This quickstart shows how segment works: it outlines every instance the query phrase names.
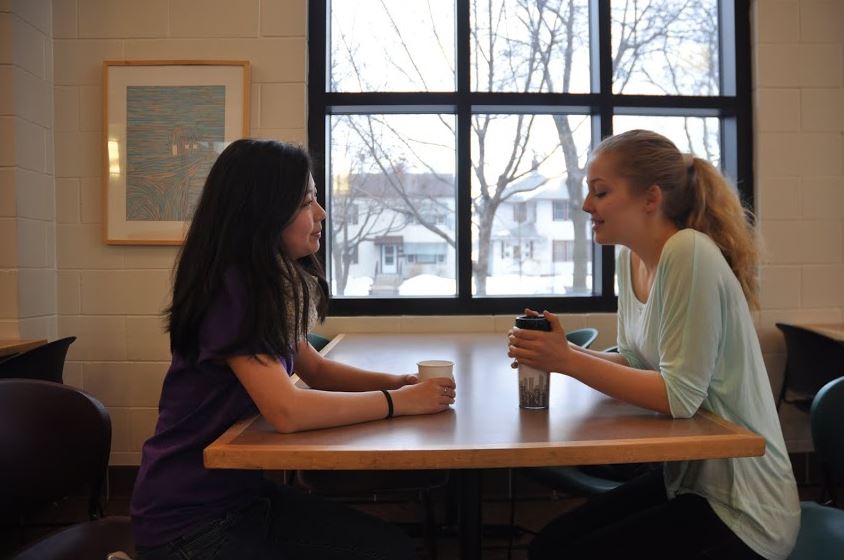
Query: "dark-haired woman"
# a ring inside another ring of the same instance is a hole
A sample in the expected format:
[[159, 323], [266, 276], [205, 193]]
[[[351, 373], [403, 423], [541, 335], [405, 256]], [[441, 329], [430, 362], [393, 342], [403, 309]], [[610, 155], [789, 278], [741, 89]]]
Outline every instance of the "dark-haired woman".
[[587, 172], [588, 194], [582, 208], [591, 215], [596, 242], [622, 245], [617, 259], [618, 295], [618, 354], [584, 351], [568, 346], [557, 316], [545, 312], [554, 332], [511, 331], [509, 355], [528, 365], [569, 375], [608, 395], [677, 418], [689, 418], [702, 408], [764, 436], [767, 450], [762, 457], [673, 462], [629, 482], [556, 519], [539, 533], [530, 548], [530, 559], [639, 557], [657, 559], [786, 559], [795, 543], [800, 523], [799, 498], [750, 310], [757, 300], [757, 251], [753, 233], [735, 191], [709, 162], [680, 152], [669, 139], [650, 131], [634, 130], [605, 139], [591, 155]]
[[[146, 442], [130, 507], [139, 560], [255, 558], [327, 559], [384, 558], [406, 559], [414, 556], [412, 543], [403, 533], [382, 521], [346, 507], [265, 482], [260, 471], [204, 469], [202, 450], [239, 419], [260, 413], [280, 432], [291, 432], [377, 420], [392, 415], [428, 414], [443, 411], [454, 401], [455, 385], [448, 377], [419, 382], [415, 376], [364, 371], [323, 358], [307, 343], [306, 332], [325, 316], [327, 288], [314, 255], [319, 248], [325, 212], [316, 199], [308, 155], [300, 148], [278, 142], [246, 139], [233, 142], [221, 153], [209, 173], [176, 268], [172, 302], [167, 314], [173, 360], [163, 385], [155, 434]], [[298, 388], [288, 378], [294, 369], [311, 389]]]

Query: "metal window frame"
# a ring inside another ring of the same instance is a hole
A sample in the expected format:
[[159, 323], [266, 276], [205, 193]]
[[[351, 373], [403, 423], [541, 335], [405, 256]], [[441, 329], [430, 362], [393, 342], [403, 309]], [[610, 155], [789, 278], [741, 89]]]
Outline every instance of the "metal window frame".
[[[517, 313], [526, 307], [571, 313], [615, 312], [618, 300], [614, 294], [614, 247], [593, 245], [593, 296], [472, 296], [471, 235], [471, 137], [470, 118], [474, 112], [519, 112], [588, 114], [592, 116], [594, 138], [603, 138], [612, 134], [612, 117], [616, 114], [667, 116], [715, 116], [720, 118], [723, 171], [736, 185], [743, 202], [754, 209], [751, 81], [750, 0], [719, 0], [720, 60], [721, 96], [669, 96], [621, 95], [612, 93], [610, 0], [592, 0], [590, 7], [592, 67], [600, 70], [592, 73], [592, 94], [472, 92], [470, 88], [470, 1], [455, 0], [456, 16], [457, 87], [455, 92], [415, 93], [349, 93], [327, 92], [327, 42], [330, 38], [328, 11], [329, 0], [309, 0], [308, 41], [309, 52], [308, 127], [309, 148], [315, 162], [314, 176], [320, 202], [325, 204], [328, 172], [326, 122], [332, 114], [449, 112], [456, 116], [457, 252], [457, 295], [453, 297], [331, 298], [328, 313], [339, 316], [368, 315], [453, 315]], [[325, 243], [318, 254], [323, 264], [328, 264]]]

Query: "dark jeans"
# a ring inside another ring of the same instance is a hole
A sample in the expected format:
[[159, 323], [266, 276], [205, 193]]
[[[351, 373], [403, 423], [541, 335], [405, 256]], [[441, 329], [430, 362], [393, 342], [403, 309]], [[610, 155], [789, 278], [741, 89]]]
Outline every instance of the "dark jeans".
[[138, 548], [136, 560], [276, 560], [280, 559], [335, 560], [351, 559], [384, 560], [405, 560], [417, 557], [412, 541], [400, 530], [381, 520], [337, 503], [304, 493], [293, 488], [268, 484], [266, 495], [245, 508], [209, 522], [168, 544], [150, 549]]
[[714, 513], [705, 498], [695, 495], [683, 494], [669, 501], [666, 496], [662, 468], [647, 473], [589, 501], [576, 509], [562, 515], [543, 528], [530, 545], [529, 556], [530, 560], [561, 559], [645, 558], [652, 559], [706, 559], [729, 560], [750, 559], [757, 560], [762, 558], [741, 541]]

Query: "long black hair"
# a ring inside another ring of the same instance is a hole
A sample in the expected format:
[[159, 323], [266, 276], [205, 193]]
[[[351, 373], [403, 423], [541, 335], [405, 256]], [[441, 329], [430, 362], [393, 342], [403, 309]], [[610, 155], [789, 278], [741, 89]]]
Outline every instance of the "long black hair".
[[[311, 161], [306, 151], [300, 147], [271, 140], [240, 139], [230, 144], [218, 157], [207, 178], [176, 266], [172, 303], [166, 311], [172, 351], [193, 359], [197, 357], [200, 326], [216, 294], [223, 289], [226, 274], [235, 273], [248, 297], [244, 300], [244, 313], [238, 336], [223, 353], [236, 347], [260, 348], [262, 352], [289, 357], [295, 349], [296, 342], [306, 335], [308, 310], [311, 301], [315, 302], [320, 320], [324, 320], [327, 304], [327, 287], [320, 265], [313, 255], [294, 260], [282, 249], [282, 231], [298, 214], [308, 190]], [[307, 273], [317, 277], [317, 290], [306, 280]], [[290, 306], [295, 319], [292, 325], [287, 322]]]

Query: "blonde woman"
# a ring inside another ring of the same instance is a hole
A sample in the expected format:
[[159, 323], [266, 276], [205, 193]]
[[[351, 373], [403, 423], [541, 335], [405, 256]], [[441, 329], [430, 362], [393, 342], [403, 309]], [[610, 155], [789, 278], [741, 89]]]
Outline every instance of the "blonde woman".
[[670, 140], [651, 131], [635, 130], [605, 139], [592, 154], [587, 171], [588, 195], [582, 208], [591, 215], [596, 242], [623, 246], [617, 258], [618, 289], [618, 355], [582, 350], [568, 344], [557, 317], [545, 311], [553, 332], [512, 329], [508, 354], [519, 363], [568, 375], [612, 397], [677, 418], [689, 418], [703, 407], [766, 438], [766, 453], [762, 457], [671, 462], [561, 516], [540, 532], [530, 547], [531, 559], [642, 557], [655, 558], [786, 559], [799, 532], [800, 512], [797, 490], [750, 311], [757, 302], [757, 253], [752, 230], [737, 195], [711, 163], [680, 152]]

